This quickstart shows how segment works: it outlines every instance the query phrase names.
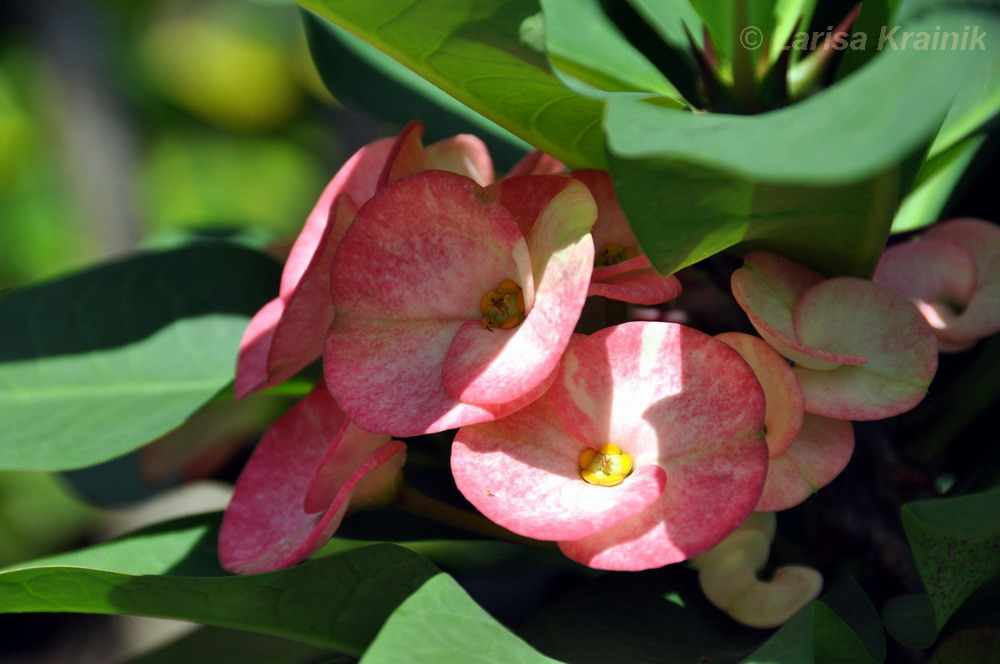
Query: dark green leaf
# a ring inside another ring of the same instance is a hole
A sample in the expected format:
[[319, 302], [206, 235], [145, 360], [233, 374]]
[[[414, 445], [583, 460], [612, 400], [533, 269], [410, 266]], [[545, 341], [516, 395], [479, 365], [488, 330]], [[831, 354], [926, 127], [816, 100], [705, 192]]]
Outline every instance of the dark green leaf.
[[627, 574], [607, 574], [567, 594], [533, 617], [518, 632], [533, 645], [550, 656], [575, 664], [603, 664], [609, 662], [655, 662], [659, 664], [686, 664], [708, 660], [718, 664], [736, 662], [760, 644], [767, 633], [741, 626], [707, 602], [698, 585], [696, 572], [682, 566], [671, 566], [660, 570]]
[[454, 2], [446, 0], [394, 0], [390, 2], [371, 2], [367, 0], [298, 0], [300, 4], [377, 48], [466, 105], [540, 149], [573, 166], [601, 167], [605, 164], [600, 125], [602, 101], [584, 97], [567, 90], [551, 72], [544, 53], [540, 9], [536, 0], [485, 0]]
[[55, 470], [78, 468], [95, 464], [129, 452], [178, 426], [232, 380], [238, 343], [251, 315], [274, 294], [279, 276], [279, 266], [264, 255], [223, 243], [201, 242], [170, 251], [140, 255], [65, 278], [15, 291], [0, 299], [0, 420], [5, 424], [0, 435], [0, 468]]
[[339, 656], [326, 649], [276, 637], [217, 627], [203, 627], [167, 645], [128, 660], [127, 664], [224, 664], [246, 664], [250, 662], [266, 662], [270, 664], [332, 664], [336, 662], [353, 662], [353, 658]]
[[1000, 572], [1000, 510], [996, 509], [1000, 501], [1000, 487], [985, 492], [958, 497], [913, 502], [904, 506], [902, 512], [903, 523], [919, 570], [933, 607], [936, 625], [939, 630], [968, 596], [974, 592], [983, 582]]
[[923, 593], [895, 597], [889, 600], [883, 608], [882, 616], [885, 627], [891, 636], [901, 643], [912, 648], [927, 648], [933, 644], [938, 634], [933, 608], [927, 595]]
[[775, 662], [802, 664], [873, 664], [873, 659], [863, 643], [845, 622], [829, 607], [820, 601], [815, 601], [802, 609], [778, 630], [761, 648], [743, 660], [741, 664], [771, 664]]
[[511, 663], [556, 664], [556, 661], [542, 655], [499, 623], [473, 601], [468, 595], [450, 576], [440, 574], [430, 579], [399, 606], [376, 637], [362, 659], [362, 664], [422, 664], [428, 662], [454, 662], [491, 664], [496, 662]]
[[892, 171], [853, 185], [811, 186], [765, 184], [725, 174], [709, 168], [661, 160], [625, 160], [610, 156], [611, 168], [620, 200], [642, 247], [658, 270], [668, 274], [742, 242], [745, 249], [763, 248], [802, 262], [832, 276], [845, 273], [868, 278], [874, 269], [888, 233], [889, 222], [896, 205], [898, 175]]
[[843, 575], [821, 596], [820, 601], [835, 612], [840, 619], [848, 626], [864, 645], [873, 661], [879, 663], [884, 662], [886, 655], [886, 646], [883, 627], [876, 610], [868, 596], [852, 577]]
[[45, 560], [0, 573], [0, 611], [10, 613], [42, 611], [137, 615], [185, 620], [213, 626], [235, 628], [275, 636], [359, 656], [394, 609], [437, 570], [419, 556], [396, 545], [380, 544], [347, 551], [277, 572], [248, 576], [202, 576], [208, 573], [206, 555], [214, 556], [215, 536], [211, 522], [198, 519], [164, 525], [157, 530], [141, 532], [112, 543]]

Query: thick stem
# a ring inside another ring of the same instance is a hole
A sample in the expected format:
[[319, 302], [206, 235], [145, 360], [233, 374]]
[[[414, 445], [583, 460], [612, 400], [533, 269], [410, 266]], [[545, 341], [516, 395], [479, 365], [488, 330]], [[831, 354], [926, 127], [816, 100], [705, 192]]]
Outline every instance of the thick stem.
[[491, 538], [549, 551], [559, 551], [555, 543], [536, 540], [524, 537], [511, 532], [481, 516], [455, 507], [421, 493], [404, 483], [393, 506], [402, 511], [428, 518], [465, 531]]

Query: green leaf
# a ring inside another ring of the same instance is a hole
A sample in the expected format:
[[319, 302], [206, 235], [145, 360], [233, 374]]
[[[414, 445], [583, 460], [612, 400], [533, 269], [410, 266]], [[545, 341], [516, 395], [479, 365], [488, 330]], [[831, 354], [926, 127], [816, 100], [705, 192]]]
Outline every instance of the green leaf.
[[913, 188], [903, 200], [892, 222], [892, 233], [912, 231], [928, 226], [938, 220], [956, 186], [986, 139], [985, 135], [973, 135], [930, 158], [921, 165]]
[[584, 97], [567, 90], [550, 71], [541, 42], [540, 10], [536, 0], [396, 0], [375, 3], [368, 0], [298, 0], [300, 4], [377, 48], [455, 98], [527, 142], [574, 167], [603, 167], [605, 163], [600, 125], [602, 101]]
[[[657, 158], [712, 167], [728, 173], [764, 182], [810, 184], [846, 183], [864, 178], [895, 164], [932, 138], [964, 83], [978, 79], [984, 67], [995, 61], [989, 51], [926, 51], [905, 49], [885, 51], [862, 71], [792, 106], [755, 116], [720, 114], [694, 114], [658, 106], [636, 98], [615, 97], [609, 101], [605, 124], [610, 152], [623, 159]], [[933, 32], [936, 26], [961, 31], [963, 25], [977, 21], [985, 30], [1000, 29], [998, 17], [985, 12], [937, 12], [906, 29]], [[814, 148], [821, 145], [830, 146], [825, 150]]]
[[125, 454], [159, 437], [185, 421], [195, 411], [231, 382], [239, 341], [251, 315], [273, 295], [279, 278], [279, 266], [264, 255], [223, 243], [205, 242], [170, 251], [140, 255], [58, 280], [11, 292], [0, 300], [0, 421], [5, 422], [0, 437], [0, 469], [64, 470], [88, 466]]
[[505, 628], [474, 602], [450, 575], [439, 574], [429, 580], [401, 604], [385, 624], [361, 660], [362, 664], [420, 664], [431, 662], [472, 664], [501, 662], [513, 664], [555, 664], [556, 660], [544, 656]]
[[563, 596], [535, 615], [517, 631], [530, 643], [549, 655], [574, 664], [603, 664], [607, 662], [655, 662], [659, 664], [688, 664], [701, 661], [734, 662], [758, 646], [767, 633], [740, 625], [708, 603], [698, 585], [696, 571], [676, 564], [662, 569], [636, 573], [609, 573]]
[[[803, 101], [786, 108], [755, 116], [689, 113], [622, 96], [609, 98], [605, 120], [610, 164], [618, 195], [643, 248], [659, 271], [669, 273], [743, 241], [783, 254], [832, 275], [869, 276], [885, 243], [899, 189], [908, 182], [900, 165], [925, 148], [943, 119], [962, 83], [978, 80], [980, 69], [990, 64], [991, 52], [898, 50], [884, 52], [862, 71]], [[947, 29], [972, 23], [1000, 31], [1000, 22], [992, 13], [957, 11], [933, 12], [908, 29]]]
[[902, 517], [908, 539], [933, 608], [936, 627], [940, 629], [968, 596], [972, 594], [982, 583], [1000, 572], [1000, 510], [996, 509], [1000, 501], [1000, 486], [989, 491], [958, 497], [913, 502], [903, 506]]
[[829, 275], [850, 274], [869, 278], [885, 245], [889, 221], [896, 205], [898, 174], [893, 170], [853, 185], [809, 186], [767, 184], [725, 174], [709, 168], [668, 161], [644, 161], [624, 160], [609, 156], [619, 198], [642, 247], [657, 269], [666, 275], [740, 243], [742, 249], [764, 248], [813, 267]]
[[927, 648], [933, 644], [939, 631], [935, 623], [934, 610], [926, 593], [917, 593], [891, 598], [883, 608], [882, 617], [886, 629], [897, 641], [911, 648]]
[[331, 662], [347, 664], [355, 659], [336, 655], [330, 650], [271, 636], [218, 627], [203, 627], [171, 643], [128, 660], [127, 664], [176, 664], [180, 662], [187, 664], [246, 664], [250, 662], [266, 662], [270, 664], [317, 664]]
[[[570, 4], [559, 0], [541, 0], [544, 17], [545, 37], [548, 56], [555, 69], [570, 76], [571, 80], [563, 79], [567, 86], [584, 94], [602, 96], [601, 91], [653, 92], [676, 98], [681, 96], [675, 87], [654, 65], [635, 49], [609, 20], [602, 10], [598, 0], [579, 0]], [[573, 86], [573, 78], [594, 86], [586, 92]]]
[[115, 542], [48, 559], [0, 573], [0, 612], [73, 612], [135, 615], [185, 620], [214, 626], [234, 628], [275, 636], [359, 656], [394, 609], [437, 570], [415, 553], [391, 544], [379, 544], [340, 553], [277, 572], [247, 576], [204, 576], [222, 572], [209, 570], [208, 556], [215, 558], [213, 517], [164, 524], [157, 529], [136, 533]]
[[814, 601], [801, 610], [787, 622], [762, 646], [751, 655], [742, 660], [741, 664], [772, 664], [776, 662], [802, 664], [873, 664], [875, 660], [855, 633], [833, 610], [821, 601]]
[[401, 64], [352, 35], [313, 14], [303, 12], [307, 37], [313, 60], [325, 85], [338, 100], [352, 102], [376, 116], [402, 125], [416, 118], [423, 122], [426, 130], [425, 141], [430, 142], [460, 133], [474, 133], [482, 136], [489, 146], [493, 159], [505, 169], [521, 158], [531, 146], [422, 78]]
[[884, 661], [886, 656], [886, 646], [883, 627], [876, 610], [868, 596], [852, 577], [843, 575], [821, 596], [820, 601], [829, 608], [833, 609], [837, 615], [853, 632], [860, 640], [867, 650], [872, 660], [879, 663]]

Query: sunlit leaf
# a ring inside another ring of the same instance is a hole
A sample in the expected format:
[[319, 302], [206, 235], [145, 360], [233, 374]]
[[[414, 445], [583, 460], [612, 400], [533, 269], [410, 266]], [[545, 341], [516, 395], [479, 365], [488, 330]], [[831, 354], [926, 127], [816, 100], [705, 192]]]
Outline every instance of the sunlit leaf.
[[394, 609], [414, 590], [437, 572], [434, 567], [414, 553], [395, 545], [379, 544], [325, 557], [285, 570], [252, 576], [219, 576], [215, 553], [217, 517], [200, 517], [166, 524], [104, 545], [38, 561], [0, 574], [0, 612], [74, 612], [135, 615], [185, 620], [213, 626], [234, 628], [275, 636], [359, 656]]
[[452, 96], [529, 143], [573, 166], [602, 167], [604, 162], [600, 123], [602, 101], [584, 97], [567, 90], [549, 70], [541, 37], [540, 9], [536, 0], [485, 0], [452, 2], [444, 0], [396, 0], [376, 3], [365, 0], [299, 0], [300, 4], [394, 58]]
[[249, 318], [273, 293], [278, 282], [278, 265], [261, 254], [221, 243], [196, 243], [182, 249], [140, 255], [61, 279], [11, 292], [0, 299], [0, 422], [0, 469], [64, 470], [92, 465], [128, 452], [172, 430], [231, 382], [238, 344]]

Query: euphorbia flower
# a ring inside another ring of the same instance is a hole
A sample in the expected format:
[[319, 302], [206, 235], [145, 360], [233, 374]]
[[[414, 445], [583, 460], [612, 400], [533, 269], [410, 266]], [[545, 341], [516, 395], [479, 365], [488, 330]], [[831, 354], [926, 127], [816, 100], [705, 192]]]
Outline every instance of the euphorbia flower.
[[583, 185], [569, 178], [560, 178], [561, 192], [547, 200], [529, 234], [523, 235], [511, 214], [472, 179], [441, 171], [423, 171], [385, 187], [360, 210], [334, 258], [332, 283], [336, 312], [324, 353], [324, 371], [331, 392], [352, 420], [365, 429], [403, 436], [440, 431], [510, 413], [539, 396], [556, 366], [582, 310], [592, 267], [593, 247], [589, 231], [597, 214], [592, 197]]
[[951, 220], [931, 227], [919, 241], [898, 244], [886, 250], [879, 264], [874, 280], [909, 298], [918, 308], [930, 324], [943, 351], [958, 351], [970, 348], [980, 339], [1000, 331], [1000, 227], [978, 219], [965, 218]]
[[802, 389], [806, 411], [840, 420], [874, 420], [906, 412], [922, 400], [937, 368], [937, 351], [933, 333], [913, 304], [884, 286], [851, 276], [826, 279], [819, 273], [769, 252], [755, 251], [747, 255], [744, 266], [733, 272], [732, 283], [734, 296], [762, 337], [780, 353], [797, 364], [794, 371]]
[[[616, 197], [609, 174], [602, 170], [583, 169], [573, 171], [570, 176], [586, 184], [597, 204], [598, 216], [591, 232], [594, 239], [595, 254], [594, 267], [588, 294], [638, 304], [658, 304], [676, 298], [681, 293], [681, 284], [674, 275], [664, 276], [657, 273], [641, 250]], [[544, 191], [551, 188], [552, 195], [562, 189], [557, 176], [547, 178], [533, 177], [530, 185], [523, 178], [511, 175], [487, 188], [515, 215], [523, 232], [528, 233], [546, 199]], [[525, 189], [531, 187], [533, 195], [525, 196]]]
[[765, 421], [769, 460], [767, 477], [762, 494], [755, 508], [755, 512], [775, 512], [798, 505], [838, 476], [850, 460], [855, 446], [852, 423], [804, 412], [804, 400], [795, 374], [788, 362], [762, 339], [737, 332], [728, 332], [715, 337], [734, 348], [750, 365], [763, 388], [766, 402]]
[[253, 318], [241, 340], [235, 384], [237, 398], [284, 381], [321, 355], [324, 336], [334, 314], [330, 288], [330, 270], [334, 254], [358, 207], [369, 199], [381, 186], [417, 171], [432, 168], [448, 170], [473, 177], [482, 185], [493, 180], [493, 167], [486, 145], [474, 136], [460, 135], [423, 148], [421, 141], [423, 126], [413, 121], [395, 138], [381, 139], [362, 148], [349, 159], [326, 187], [296, 240], [284, 268], [278, 297], [267, 304]]
[[822, 588], [823, 578], [817, 570], [803, 566], [784, 566], [775, 571], [768, 582], [757, 578], [767, 561], [775, 530], [775, 518], [773, 514], [754, 513], [744, 523], [717, 545], [693, 561], [699, 568], [699, 583], [707, 599], [714, 605], [742, 624], [757, 628], [772, 628], [783, 624], [799, 610], [818, 596]]
[[567, 556], [592, 567], [615, 570], [644, 570], [684, 560], [714, 546], [745, 519], [758, 501], [766, 473], [767, 451], [762, 434], [764, 411], [763, 392], [750, 367], [728, 346], [700, 332], [674, 323], [632, 322], [602, 330], [589, 337], [577, 336], [567, 351], [552, 387], [537, 402], [505, 418], [459, 429], [452, 450], [452, 468], [459, 490], [481, 513], [502, 526], [525, 537], [556, 541]]
[[230, 571], [245, 574], [281, 569], [300, 561], [321, 547], [336, 530], [348, 509], [391, 499], [405, 455], [405, 444], [385, 436], [368, 433], [351, 424], [321, 383], [306, 397], [272, 425], [261, 439], [238, 479], [219, 533], [219, 555], [222, 566]]

